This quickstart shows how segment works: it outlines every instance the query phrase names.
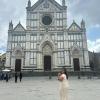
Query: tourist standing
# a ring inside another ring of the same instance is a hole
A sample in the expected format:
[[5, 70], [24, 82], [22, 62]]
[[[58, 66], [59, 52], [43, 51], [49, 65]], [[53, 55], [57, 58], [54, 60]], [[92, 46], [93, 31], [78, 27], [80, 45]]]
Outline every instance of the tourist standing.
[[58, 74], [58, 79], [60, 82], [60, 100], [68, 100], [68, 86], [69, 88], [68, 81], [68, 74], [66, 70], [64, 69], [59, 73]]
[[5, 76], [6, 82], [8, 82], [8, 77], [9, 79], [8, 74], [7, 72]]
[[22, 79], [22, 73], [20, 71], [19, 79], [20, 77], [20, 83]]
[[4, 73], [2, 71], [1, 76], [1, 80], [4, 80]]
[[15, 72], [15, 83], [17, 83], [17, 76], [18, 78], [17, 72]]

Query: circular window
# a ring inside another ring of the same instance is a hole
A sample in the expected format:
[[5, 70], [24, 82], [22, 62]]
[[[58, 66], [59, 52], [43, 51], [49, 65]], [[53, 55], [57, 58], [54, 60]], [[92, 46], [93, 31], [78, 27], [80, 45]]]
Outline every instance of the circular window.
[[42, 17], [42, 23], [45, 25], [50, 25], [52, 22], [52, 18], [48, 15], [46, 15]]

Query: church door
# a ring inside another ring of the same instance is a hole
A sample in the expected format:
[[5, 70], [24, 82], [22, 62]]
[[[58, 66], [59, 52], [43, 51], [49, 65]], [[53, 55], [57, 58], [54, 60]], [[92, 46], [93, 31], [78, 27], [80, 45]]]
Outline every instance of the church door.
[[21, 59], [16, 59], [15, 64], [15, 72], [20, 72], [21, 70]]
[[75, 58], [73, 59], [74, 67], [74, 71], [80, 71], [79, 58]]
[[51, 56], [44, 56], [44, 71], [50, 71], [51, 69]]

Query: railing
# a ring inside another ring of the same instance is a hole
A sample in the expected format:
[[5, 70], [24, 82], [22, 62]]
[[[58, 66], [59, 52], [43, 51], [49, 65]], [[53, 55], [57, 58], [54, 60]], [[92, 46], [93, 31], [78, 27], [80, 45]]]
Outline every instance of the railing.
[[83, 77], [88, 77], [86, 78], [90, 79], [94, 77], [96, 77], [100, 78], [100, 72], [96, 71], [77, 71], [73, 72], [69, 72], [69, 75], [75, 76], [79, 77], [77, 78], [79, 79]]

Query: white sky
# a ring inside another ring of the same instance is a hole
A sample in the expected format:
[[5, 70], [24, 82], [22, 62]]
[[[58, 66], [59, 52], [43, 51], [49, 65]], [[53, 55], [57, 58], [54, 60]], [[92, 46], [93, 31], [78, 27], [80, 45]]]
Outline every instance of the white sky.
[[[100, 3], [100, 0], [66, 0], [66, 3], [68, 7], [68, 26], [72, 23], [73, 19], [76, 20], [76, 21], [79, 25], [81, 21], [83, 18], [86, 22], [87, 33], [88, 45], [88, 49], [91, 51], [100, 52], [100, 11], [99, 7]], [[25, 28], [26, 18], [26, 9], [27, 1], [29, 0], [0, 0], [0, 53], [2, 53], [6, 51], [7, 41], [8, 28], [9, 22], [10, 21], [12, 20], [15, 27], [19, 22], [20, 20], [22, 24]], [[38, 0], [31, 0], [33, 6], [33, 4]], [[60, 3], [63, 0], [55, 0]]]

